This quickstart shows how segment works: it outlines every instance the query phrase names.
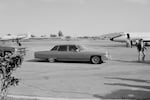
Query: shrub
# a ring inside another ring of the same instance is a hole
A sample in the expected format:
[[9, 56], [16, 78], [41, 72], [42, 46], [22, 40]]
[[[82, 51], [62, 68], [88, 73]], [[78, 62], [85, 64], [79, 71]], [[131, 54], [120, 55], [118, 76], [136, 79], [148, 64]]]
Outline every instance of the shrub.
[[4, 100], [7, 96], [8, 90], [9, 87], [13, 86], [17, 86], [19, 82], [19, 79], [14, 77], [13, 75], [12, 77], [12, 74], [15, 70], [21, 66], [23, 60], [23, 56], [21, 55], [9, 53], [7, 54], [3, 57], [0, 57], [0, 81], [1, 85], [0, 90], [0, 100]]

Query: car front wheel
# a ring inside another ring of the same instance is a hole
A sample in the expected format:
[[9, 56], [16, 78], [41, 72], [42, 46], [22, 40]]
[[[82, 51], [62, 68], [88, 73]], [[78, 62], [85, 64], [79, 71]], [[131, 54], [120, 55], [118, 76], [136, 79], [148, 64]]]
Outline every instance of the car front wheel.
[[51, 63], [55, 62], [55, 59], [53, 58], [48, 58], [48, 61]]
[[96, 64], [103, 63], [102, 59], [100, 58], [102, 57], [96, 56], [92, 56], [90, 61], [91, 61], [92, 64]]

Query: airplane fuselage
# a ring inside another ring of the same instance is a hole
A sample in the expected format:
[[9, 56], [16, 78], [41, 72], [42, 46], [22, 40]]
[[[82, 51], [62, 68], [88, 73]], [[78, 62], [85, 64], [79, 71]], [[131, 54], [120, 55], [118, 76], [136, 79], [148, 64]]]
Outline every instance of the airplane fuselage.
[[[147, 32], [142, 32], [144, 33], [140, 32], [124, 32], [122, 36], [116, 37], [111, 38], [110, 40], [116, 42], [124, 43], [128, 44], [129, 42], [129, 41], [133, 43], [133, 45], [136, 41], [137, 40], [143, 39], [144, 43], [145, 41], [147, 45], [149, 41], [150, 43], [150, 31], [149, 33]], [[128, 35], [127, 36], [127, 34], [128, 34]]]

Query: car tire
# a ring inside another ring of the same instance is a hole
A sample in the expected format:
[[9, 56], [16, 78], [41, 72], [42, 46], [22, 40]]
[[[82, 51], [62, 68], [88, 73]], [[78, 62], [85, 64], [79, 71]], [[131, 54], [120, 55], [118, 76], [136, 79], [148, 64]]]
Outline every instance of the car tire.
[[102, 57], [96, 56], [92, 56], [90, 60], [92, 64], [99, 64], [103, 63], [103, 62], [101, 58]]
[[55, 62], [55, 59], [53, 58], [48, 58], [48, 61], [51, 63]]

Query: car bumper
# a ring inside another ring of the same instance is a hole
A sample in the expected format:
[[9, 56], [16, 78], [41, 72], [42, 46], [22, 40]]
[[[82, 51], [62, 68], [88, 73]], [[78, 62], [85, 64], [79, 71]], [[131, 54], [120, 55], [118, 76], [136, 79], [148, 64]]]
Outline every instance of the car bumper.
[[103, 58], [102, 59], [103, 61], [107, 60], [111, 60], [112, 58], [109, 52], [106, 52]]

